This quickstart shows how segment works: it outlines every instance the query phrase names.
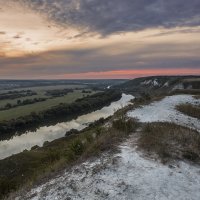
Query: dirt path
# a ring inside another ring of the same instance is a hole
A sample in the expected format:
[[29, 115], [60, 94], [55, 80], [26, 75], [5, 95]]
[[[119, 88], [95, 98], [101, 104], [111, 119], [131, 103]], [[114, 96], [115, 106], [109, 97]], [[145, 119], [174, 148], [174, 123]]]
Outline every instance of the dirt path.
[[100, 158], [93, 161], [87, 162], [75, 167], [71, 170], [67, 171], [43, 185], [33, 189], [24, 198], [20, 197], [19, 199], [43, 200], [71, 200], [69, 199], [78, 200], [86, 199], [84, 200], [104, 200], [108, 199], [113, 200], [134, 200], [132, 199], [141, 200], [151, 199], [160, 200], [200, 200], [200, 168], [181, 162], [178, 163], [172, 166], [167, 166], [153, 160], [146, 159], [139, 151], [138, 153], [133, 144], [135, 141], [134, 136], [120, 146], [120, 152], [111, 156], [105, 155], [101, 156]]

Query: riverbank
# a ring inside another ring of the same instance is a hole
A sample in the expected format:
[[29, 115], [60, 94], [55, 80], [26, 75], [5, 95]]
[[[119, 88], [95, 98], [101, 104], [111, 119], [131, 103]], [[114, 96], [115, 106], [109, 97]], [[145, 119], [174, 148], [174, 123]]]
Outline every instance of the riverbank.
[[110, 90], [105, 92], [101, 92], [79, 99], [78, 99], [74, 102], [70, 104], [64, 104], [64, 103], [42, 112], [36, 113], [32, 113], [29, 115], [15, 119], [0, 122], [0, 139], [3, 140], [11, 138], [11, 137], [17, 133], [19, 135], [27, 131], [35, 131], [38, 127], [45, 126], [55, 125], [57, 123], [67, 121], [75, 118], [83, 114], [85, 114], [101, 108], [105, 106], [110, 104], [113, 101], [117, 100], [121, 98], [121, 93], [118, 92], [113, 90]]
[[66, 135], [70, 134], [69, 130], [73, 129], [78, 130], [76, 131], [81, 130], [85, 128], [95, 121], [100, 119], [101, 118], [106, 118], [113, 115], [115, 111], [116, 111], [129, 104], [131, 99], [135, 98], [134, 97], [130, 95], [122, 94], [122, 97], [118, 100], [111, 103], [111, 104], [100, 109], [95, 111], [93, 111], [87, 114], [81, 115], [75, 119], [50, 126], [44, 126], [39, 128], [34, 131], [28, 131], [25, 133], [20, 135], [16, 135], [10, 139], [8, 140], [0, 141], [0, 160], [2, 159], [21, 152], [25, 150], [30, 150], [33, 146], [38, 146], [42, 147], [44, 143], [50, 142], [56, 139], [64, 137]]
[[[81, 131], [77, 134], [71, 135], [67, 137], [59, 139], [47, 144], [43, 148], [36, 147], [30, 151], [25, 151], [21, 153], [0, 161], [0, 193], [2, 198], [10, 193], [20, 189], [25, 186], [27, 187], [32, 185], [43, 178], [51, 176], [51, 174], [60, 170], [64, 168], [69, 168], [78, 162], [81, 162], [89, 157], [100, 155], [102, 152], [115, 149], [115, 145], [121, 141], [126, 137], [138, 127], [137, 121], [133, 120], [126, 120], [125, 118], [117, 116], [116, 121], [109, 126], [103, 126], [108, 120], [101, 120], [94, 125], [87, 128]], [[130, 127], [127, 130], [126, 127]], [[112, 119], [109, 123], [113, 121]]]

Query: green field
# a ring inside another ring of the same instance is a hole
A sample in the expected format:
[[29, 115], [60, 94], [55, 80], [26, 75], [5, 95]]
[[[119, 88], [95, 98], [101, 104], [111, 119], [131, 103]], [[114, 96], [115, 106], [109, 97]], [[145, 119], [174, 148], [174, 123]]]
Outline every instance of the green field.
[[[61, 97], [51, 98], [50, 98], [43, 102], [38, 102], [33, 104], [21, 106], [9, 109], [9, 110], [0, 111], [0, 121], [13, 119], [21, 116], [25, 116], [30, 114], [32, 112], [38, 112], [46, 110], [61, 103], [70, 103], [74, 101], [79, 98], [89, 94], [83, 94], [81, 89], [79, 90], [74, 90], [74, 92], [73, 92]], [[30, 88], [33, 90], [37, 92], [39, 94], [30, 97], [26, 97], [20, 98], [21, 100], [26, 99], [37, 98], [42, 97], [46, 97], [47, 99], [47, 96], [45, 96], [45, 91], [48, 90], [52, 89], [56, 89], [73, 88], [70, 86], [66, 87], [66, 85], [64, 86], [52, 86], [44, 87]], [[13, 100], [6, 100], [0, 101], [0, 106], [2, 106], [6, 104], [7, 103], [16, 103], [17, 99]], [[77, 85], [73, 87], [77, 88]], [[90, 93], [93, 94], [94, 94], [94, 92]]]
[[0, 93], [5, 93], [9, 91], [13, 91], [28, 90], [36, 91], [37, 95], [30, 96], [13, 99], [7, 100], [0, 100], [0, 107], [4, 107], [7, 103], [13, 104], [12, 105], [17, 103], [17, 100], [22, 100], [38, 98], [50, 98], [46, 96], [45, 93], [48, 90], [55, 90], [60, 89], [58, 90], [67, 89], [83, 89], [87, 87], [84, 85], [59, 85], [55, 86], [48, 86], [36, 87], [26, 88], [22, 88], [10, 90], [4, 90], [0, 91]]

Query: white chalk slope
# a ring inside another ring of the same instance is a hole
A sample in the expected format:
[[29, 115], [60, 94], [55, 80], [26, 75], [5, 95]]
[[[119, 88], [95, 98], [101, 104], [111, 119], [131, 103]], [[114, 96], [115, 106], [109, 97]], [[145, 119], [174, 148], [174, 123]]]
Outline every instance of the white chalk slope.
[[192, 95], [173, 95], [175, 96], [170, 96], [166, 97], [160, 101], [157, 101], [150, 104], [151, 105], [146, 105], [142, 107], [129, 112], [127, 116], [137, 118], [142, 122], [158, 122], [156, 121], [165, 122], [171, 122], [188, 127], [195, 129], [200, 131], [200, 120], [197, 119], [192, 117], [187, 116], [176, 110], [176, 106], [183, 103], [190, 103], [194, 105], [200, 105], [200, 100], [195, 99]]
[[[134, 135], [128, 141], [124, 143], [119, 147], [120, 153], [113, 155], [102, 155], [100, 158], [93, 161], [89, 161], [78, 166], [73, 167], [71, 170], [65, 171], [61, 174], [48, 182], [33, 189], [24, 197], [20, 197], [17, 199], [48, 200], [71, 200], [83, 200], [81, 199], [90, 200], [145, 200], [149, 199], [160, 200], [200, 200], [200, 170], [199, 166], [193, 166], [184, 162], [179, 162], [173, 166], [168, 166], [146, 158], [142, 154], [136, 150], [136, 140]], [[179, 95], [177, 96], [172, 96], [130, 112], [128, 115], [132, 117], [137, 117], [142, 121], [168, 121], [173, 122], [198, 129], [200, 128], [200, 124], [198, 120], [184, 115], [175, 110], [175, 106], [180, 103], [188, 103], [199, 104], [199, 100], [195, 100], [191, 95]]]
[[65, 172], [53, 180], [32, 190], [24, 199], [41, 200], [61, 200], [65, 199], [82, 200], [82, 199], [89, 200], [143, 200], [149, 199], [160, 200], [200, 200], [200, 169], [182, 162], [172, 167], [166, 166], [148, 159], [142, 157], [133, 147], [130, 140], [121, 146], [120, 145], [121, 153], [111, 156], [104, 156], [92, 162], [83, 163], [82, 165], [75, 167], [71, 170]]

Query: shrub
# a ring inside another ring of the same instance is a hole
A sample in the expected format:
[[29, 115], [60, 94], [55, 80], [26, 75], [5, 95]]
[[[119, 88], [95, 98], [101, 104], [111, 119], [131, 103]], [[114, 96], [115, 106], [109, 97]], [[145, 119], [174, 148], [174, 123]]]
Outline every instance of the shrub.
[[88, 143], [91, 143], [93, 140], [94, 139], [91, 134], [87, 134], [85, 137]]
[[45, 161], [49, 163], [52, 163], [59, 160], [61, 156], [59, 152], [51, 150], [50, 149], [47, 153], [47, 156], [45, 157]]
[[121, 131], [126, 131], [124, 132], [129, 133], [135, 131], [138, 126], [138, 121], [135, 119], [131, 119], [133, 118], [128, 119], [124, 116], [122, 116], [118, 119], [113, 121], [112, 124], [113, 128], [114, 128]]
[[68, 131], [67, 131], [65, 135], [66, 137], [71, 135], [78, 134], [80, 132], [76, 129], [72, 129]]
[[69, 147], [72, 152], [74, 152], [75, 155], [79, 156], [83, 153], [84, 149], [84, 146], [81, 140], [79, 139], [77, 139], [71, 143], [70, 147]]

